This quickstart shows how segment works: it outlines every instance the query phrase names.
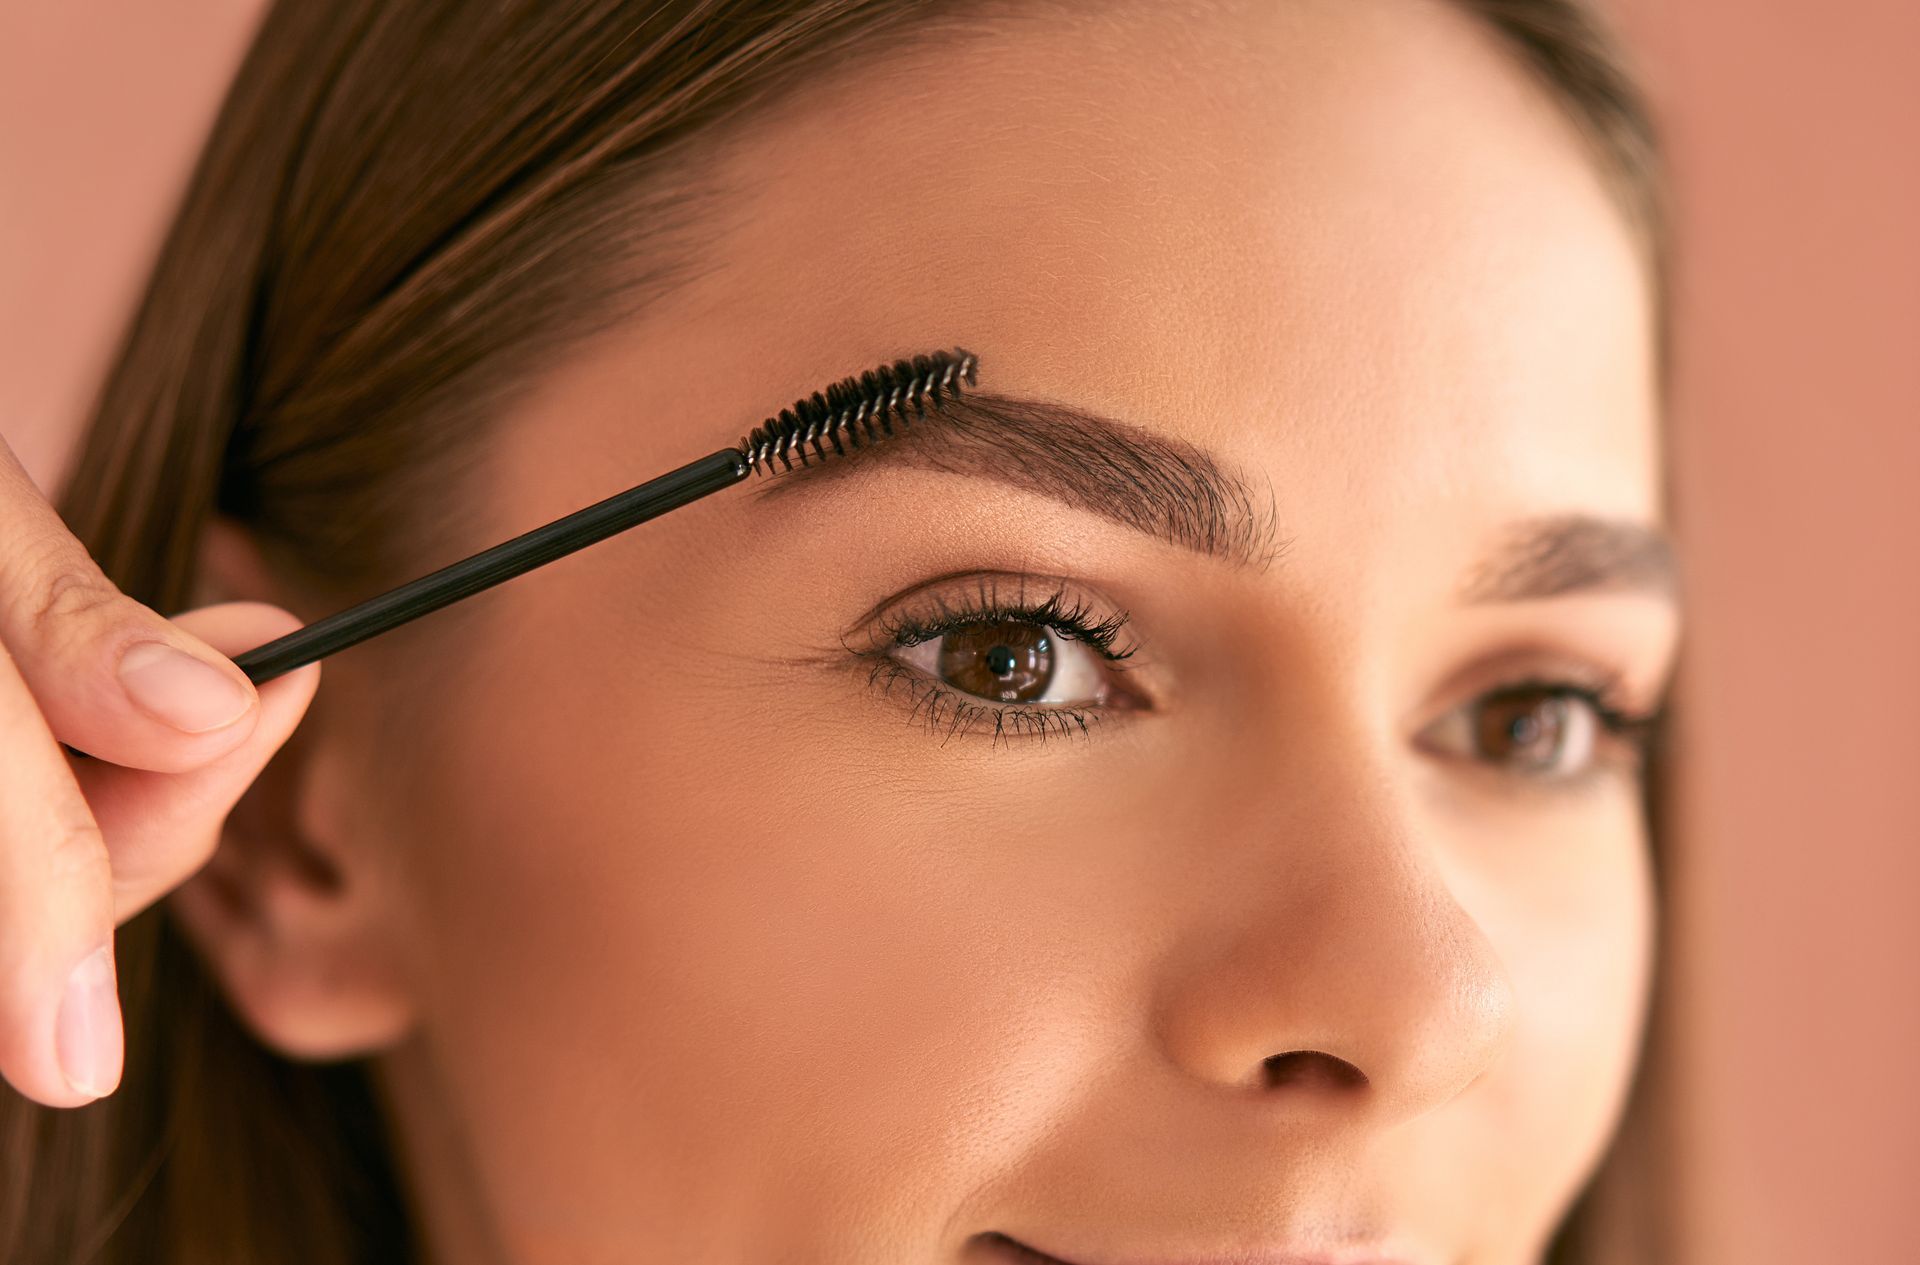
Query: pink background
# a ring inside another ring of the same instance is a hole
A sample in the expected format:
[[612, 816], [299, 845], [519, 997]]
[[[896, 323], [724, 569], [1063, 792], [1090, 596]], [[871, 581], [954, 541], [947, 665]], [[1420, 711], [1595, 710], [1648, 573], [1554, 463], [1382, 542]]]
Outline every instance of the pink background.
[[[1676, 903], [1683, 944], [1672, 1020], [1679, 1039], [1680, 1171], [1692, 1212], [1683, 1230], [1686, 1261], [1788, 1262], [1916, 1259], [1920, 1200], [1920, 826], [1920, 383], [1920, 5], [1908, 0], [1621, 0], [1667, 123], [1680, 200], [1678, 483], [1693, 610], [1685, 688]], [[258, 8], [257, 0], [155, 5], [126, 0], [0, 7], [0, 431], [45, 487], [58, 482], [74, 428]]]

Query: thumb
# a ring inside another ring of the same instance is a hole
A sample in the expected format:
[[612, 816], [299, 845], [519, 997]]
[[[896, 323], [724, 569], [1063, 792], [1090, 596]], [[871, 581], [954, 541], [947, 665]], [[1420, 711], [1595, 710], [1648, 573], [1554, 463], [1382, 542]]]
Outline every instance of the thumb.
[[[123, 922], [197, 871], [212, 855], [225, 820], [236, 802], [301, 721], [319, 683], [320, 667], [314, 663], [259, 686], [260, 717], [246, 739], [213, 760], [185, 772], [168, 773], [85, 760], [75, 762], [75, 775], [103, 835], [111, 866], [115, 923]], [[230, 657], [299, 628], [302, 622], [287, 611], [257, 602], [236, 602], [202, 608], [172, 617], [172, 622], [223, 654]]]

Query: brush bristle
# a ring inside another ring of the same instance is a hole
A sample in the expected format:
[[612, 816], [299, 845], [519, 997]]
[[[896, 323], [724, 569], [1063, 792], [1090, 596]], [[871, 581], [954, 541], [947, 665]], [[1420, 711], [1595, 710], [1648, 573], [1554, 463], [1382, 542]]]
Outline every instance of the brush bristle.
[[961, 348], [899, 360], [842, 380], [766, 420], [740, 441], [739, 452], [757, 474], [774, 474], [845, 452], [883, 440], [927, 412], [976, 382], [978, 358]]

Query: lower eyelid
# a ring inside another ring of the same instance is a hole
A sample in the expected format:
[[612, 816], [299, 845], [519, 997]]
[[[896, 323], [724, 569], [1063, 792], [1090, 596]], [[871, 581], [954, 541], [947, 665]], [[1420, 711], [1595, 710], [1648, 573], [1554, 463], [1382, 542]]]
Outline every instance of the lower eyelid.
[[872, 661], [866, 674], [867, 684], [883, 696], [898, 693], [903, 684], [908, 694], [901, 707], [909, 723], [923, 723], [930, 736], [939, 734], [945, 738], [979, 732], [996, 740], [1055, 735], [1088, 736], [1104, 718], [1106, 709], [1092, 706], [1004, 704], [966, 694], [883, 651], [861, 653]]

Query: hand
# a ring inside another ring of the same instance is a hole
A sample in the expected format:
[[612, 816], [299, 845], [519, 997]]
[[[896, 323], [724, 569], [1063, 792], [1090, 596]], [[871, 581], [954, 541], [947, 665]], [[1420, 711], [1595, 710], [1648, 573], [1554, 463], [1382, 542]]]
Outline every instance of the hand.
[[[170, 621], [117, 591], [35, 487], [5, 443], [0, 441], [0, 1075], [26, 1096], [49, 1106], [81, 1105], [115, 1089], [123, 1062], [123, 1040], [113, 961], [112, 929], [193, 874], [210, 858], [230, 808], [300, 721], [319, 682], [318, 664], [305, 667], [256, 690], [228, 657], [300, 626], [289, 612], [253, 602], [199, 608]], [[78, 760], [61, 749], [63, 742], [94, 757]]]

